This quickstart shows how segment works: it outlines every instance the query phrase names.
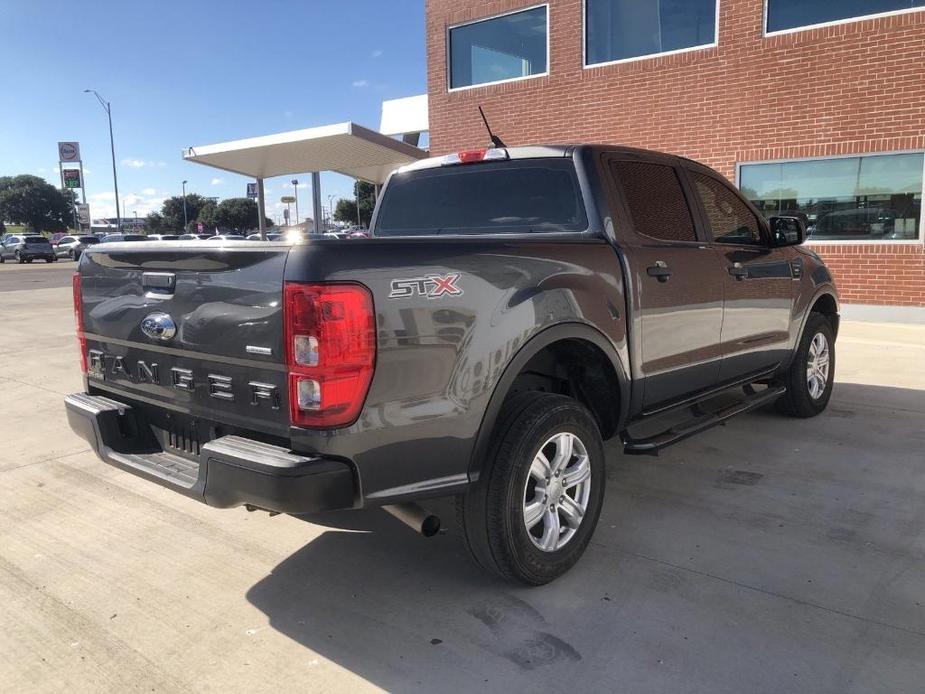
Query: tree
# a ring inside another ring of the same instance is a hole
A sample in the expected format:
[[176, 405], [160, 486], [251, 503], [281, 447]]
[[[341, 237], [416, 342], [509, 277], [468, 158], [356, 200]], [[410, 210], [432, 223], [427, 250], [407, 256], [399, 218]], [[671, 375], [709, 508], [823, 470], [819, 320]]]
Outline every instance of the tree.
[[17, 224], [27, 225], [33, 232], [65, 230], [72, 219], [74, 198], [72, 191], [62, 192], [39, 177], [28, 175], [20, 175], [12, 177], [0, 177], [0, 219]]
[[163, 216], [157, 212], [151, 212], [146, 216], [145, 223], [145, 228], [148, 233], [164, 233], [171, 230], [168, 226]]
[[367, 182], [357, 180], [354, 186], [354, 199], [338, 199], [333, 215], [335, 220], [353, 224], [357, 224], [357, 197], [359, 197], [359, 207], [360, 225], [369, 227], [375, 203], [375, 186]]
[[[221, 201], [215, 210], [214, 217], [217, 226], [236, 230], [242, 232], [258, 228], [258, 205], [252, 198], [229, 198]], [[269, 227], [273, 223], [267, 220]]]
[[[184, 215], [183, 196], [175, 196], [165, 200], [160, 213], [164, 220], [166, 229], [173, 231], [184, 228]], [[198, 194], [191, 193], [186, 195], [186, 219], [191, 222], [196, 221], [203, 207], [208, 201]]]
[[207, 199], [200, 210], [195, 220], [198, 224], [202, 224], [204, 229], [211, 231], [215, 229], [218, 225], [217, 214], [218, 204], [213, 200]]

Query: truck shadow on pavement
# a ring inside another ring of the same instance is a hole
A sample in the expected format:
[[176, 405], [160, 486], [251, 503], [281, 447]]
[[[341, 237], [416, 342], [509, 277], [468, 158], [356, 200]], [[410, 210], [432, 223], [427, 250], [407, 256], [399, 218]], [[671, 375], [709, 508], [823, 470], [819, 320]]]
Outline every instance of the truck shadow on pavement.
[[[897, 691], [925, 673], [920, 656], [925, 650], [925, 616], [909, 596], [925, 595], [925, 572], [916, 540], [925, 530], [925, 518], [914, 490], [922, 484], [921, 450], [925, 445], [925, 394], [918, 390], [839, 384], [829, 411], [815, 420], [790, 420], [767, 410], [752, 414], [665, 451], [659, 458], [625, 458], [609, 443], [608, 490], [601, 521], [585, 556], [570, 573], [547, 587], [527, 588], [500, 581], [480, 571], [469, 559], [454, 527], [451, 501], [430, 503], [450, 532], [426, 540], [378, 509], [304, 517], [304, 521], [331, 528], [281, 563], [247, 592], [247, 600], [268, 616], [272, 628], [381, 688], [404, 691], [454, 691], [568, 687], [591, 691], [614, 690], [620, 680], [634, 691], [855, 691], [853, 653], [908, 658], [919, 665], [893, 671]], [[858, 620], [881, 625], [857, 630]], [[756, 668], [755, 648], [767, 655]]]

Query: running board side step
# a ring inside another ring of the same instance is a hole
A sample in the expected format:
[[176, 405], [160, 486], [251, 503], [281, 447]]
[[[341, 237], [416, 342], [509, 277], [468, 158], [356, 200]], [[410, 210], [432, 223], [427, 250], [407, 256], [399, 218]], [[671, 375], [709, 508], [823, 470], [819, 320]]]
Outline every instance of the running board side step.
[[[710, 428], [716, 426], [737, 415], [760, 408], [776, 400], [787, 391], [785, 386], [772, 386], [762, 391], [752, 392], [744, 399], [713, 413], [696, 415], [689, 421], [674, 426], [665, 432], [643, 439], [634, 439], [626, 435], [625, 440], [624, 452], [631, 455], [657, 455], [660, 450]], [[697, 413], [697, 403], [693, 404], [692, 410]]]

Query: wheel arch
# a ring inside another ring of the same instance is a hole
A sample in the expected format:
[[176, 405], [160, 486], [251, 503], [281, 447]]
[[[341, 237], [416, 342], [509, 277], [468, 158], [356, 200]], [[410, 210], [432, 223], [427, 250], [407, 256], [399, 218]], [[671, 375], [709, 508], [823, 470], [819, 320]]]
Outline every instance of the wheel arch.
[[[607, 377], [612, 378], [618, 390], [615, 416], [602, 433], [606, 439], [622, 430], [630, 402], [630, 385], [625, 368], [616, 349], [606, 336], [594, 327], [583, 323], [561, 323], [545, 329], [527, 341], [509, 361], [493, 390], [480, 424], [469, 462], [469, 478], [471, 482], [477, 481], [503, 404], [514, 389], [519, 377], [525, 375], [525, 369], [532, 361], [546, 352], [567, 345], [582, 345], [596, 351], [607, 368]], [[600, 413], [594, 405], [586, 403], [601, 425]], [[597, 405], [605, 405], [598, 397]]]

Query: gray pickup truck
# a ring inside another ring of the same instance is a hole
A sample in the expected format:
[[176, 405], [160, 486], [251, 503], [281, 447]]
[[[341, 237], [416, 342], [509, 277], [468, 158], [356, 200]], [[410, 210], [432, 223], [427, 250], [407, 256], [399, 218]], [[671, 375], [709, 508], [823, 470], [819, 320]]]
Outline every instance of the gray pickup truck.
[[605, 498], [604, 441], [614, 439], [625, 454], [650, 454], [736, 415], [771, 403], [790, 416], [811, 417], [825, 409], [832, 391], [839, 304], [831, 275], [814, 251], [801, 246], [806, 231], [800, 218], [763, 216], [722, 177], [703, 165], [678, 157], [620, 147], [583, 145], [472, 149], [397, 169], [381, 191], [367, 240], [316, 239], [294, 245], [277, 242], [102, 244], [86, 249], [73, 281], [85, 390], [65, 399], [70, 425], [109, 463], [217, 508], [240, 506], [294, 514], [382, 505], [428, 535], [440, 524], [418, 504], [427, 498], [456, 496], [461, 535], [480, 566], [527, 584], [544, 584], [570, 569], [588, 545]]

